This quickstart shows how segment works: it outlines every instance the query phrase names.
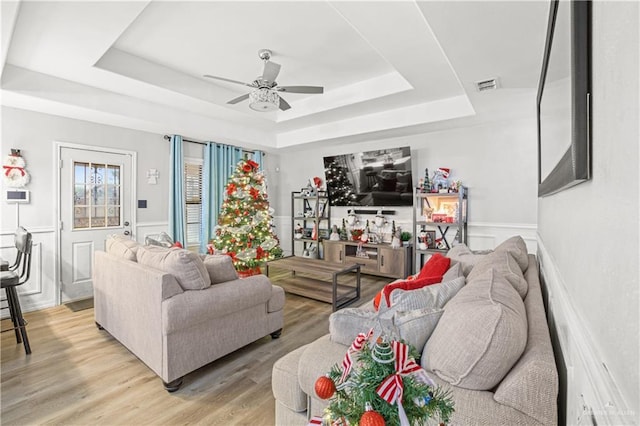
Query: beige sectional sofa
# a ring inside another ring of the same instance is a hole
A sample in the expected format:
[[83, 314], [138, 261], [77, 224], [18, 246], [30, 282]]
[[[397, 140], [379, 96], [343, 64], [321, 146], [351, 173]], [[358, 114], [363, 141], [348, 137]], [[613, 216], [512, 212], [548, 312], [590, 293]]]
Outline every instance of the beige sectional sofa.
[[[557, 425], [558, 376], [548, 329], [535, 256], [526, 254], [526, 247], [520, 236], [509, 240], [488, 255], [478, 255], [459, 245], [450, 252], [453, 264], [459, 263], [466, 276], [466, 284], [449, 300], [443, 304], [439, 320], [429, 333], [424, 347], [417, 348], [422, 354], [420, 363], [437, 384], [450, 390], [456, 408], [450, 423], [456, 425]], [[276, 362], [273, 368], [272, 387], [276, 403], [276, 424], [283, 426], [307, 425], [309, 417], [322, 415], [327, 402], [317, 398], [314, 391], [315, 381], [343, 359], [348, 347], [345, 343], [345, 331], [336, 330], [336, 325], [349, 323], [339, 311], [332, 314], [330, 333], [288, 354]], [[370, 316], [371, 307], [360, 308], [359, 316], [364, 317]], [[407, 333], [409, 340], [416, 333]]]
[[267, 277], [262, 274], [240, 280], [228, 256], [200, 256], [181, 249], [142, 246], [130, 240], [111, 237], [107, 240], [106, 252], [96, 251], [93, 276], [95, 320], [98, 327], [107, 331], [160, 377], [168, 391], [176, 391], [181, 384], [183, 376], [219, 358], [269, 334], [274, 338], [279, 337], [283, 324], [284, 292], [282, 288], [272, 285]]

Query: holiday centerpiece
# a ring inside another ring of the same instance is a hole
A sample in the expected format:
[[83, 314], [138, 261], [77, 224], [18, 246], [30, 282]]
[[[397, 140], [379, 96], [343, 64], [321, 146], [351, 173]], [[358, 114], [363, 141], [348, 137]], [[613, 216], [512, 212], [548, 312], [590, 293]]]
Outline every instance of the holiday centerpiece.
[[258, 169], [259, 165], [251, 160], [241, 160], [237, 165], [226, 186], [226, 196], [222, 205], [216, 230], [216, 236], [212, 243], [217, 253], [227, 254], [232, 258], [234, 265], [240, 276], [246, 276], [259, 274], [261, 265], [282, 255], [277, 236], [272, 232], [272, 211], [269, 207], [266, 190], [266, 184], [264, 176]]
[[434, 418], [443, 423], [447, 423], [454, 410], [454, 405], [448, 392], [437, 386], [415, 360], [418, 356], [417, 351], [400, 340], [391, 340], [383, 335], [372, 342], [373, 329], [366, 334], [360, 333], [348, 350], [340, 366], [336, 364], [327, 375], [319, 377], [315, 385], [316, 394], [322, 399], [331, 399], [323, 417], [314, 417], [309, 424], [320, 424], [334, 426], [358, 425], [365, 426], [401, 425], [406, 426], [421, 424], [428, 418]]

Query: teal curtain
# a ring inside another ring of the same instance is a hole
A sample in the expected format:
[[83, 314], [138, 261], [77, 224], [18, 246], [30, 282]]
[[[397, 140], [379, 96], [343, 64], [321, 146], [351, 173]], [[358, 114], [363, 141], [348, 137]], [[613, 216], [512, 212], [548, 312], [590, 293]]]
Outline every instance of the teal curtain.
[[255, 150], [252, 159], [259, 165], [258, 170], [263, 170], [263, 160], [262, 162], [263, 156], [263, 152], [258, 150]]
[[169, 232], [174, 241], [179, 242], [186, 247], [186, 241], [185, 237], [186, 233], [185, 203], [184, 186], [184, 168], [183, 141], [181, 135], [172, 135], [170, 142], [170, 183], [169, 206]]
[[243, 157], [243, 150], [237, 147], [209, 142], [205, 146], [204, 154], [203, 175], [202, 204], [202, 217], [200, 233], [200, 253], [207, 253], [207, 245], [215, 235], [214, 229], [217, 224], [220, 210], [225, 197], [225, 190], [227, 183], [237, 164]]

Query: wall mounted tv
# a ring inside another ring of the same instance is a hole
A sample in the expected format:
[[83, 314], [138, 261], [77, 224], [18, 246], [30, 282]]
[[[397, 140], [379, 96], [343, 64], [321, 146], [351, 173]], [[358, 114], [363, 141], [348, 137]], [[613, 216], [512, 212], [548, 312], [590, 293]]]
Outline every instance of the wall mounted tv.
[[413, 206], [413, 185], [410, 147], [402, 147], [333, 156], [324, 157], [325, 177], [330, 204], [334, 206], [378, 206], [382, 207], [399, 206]]

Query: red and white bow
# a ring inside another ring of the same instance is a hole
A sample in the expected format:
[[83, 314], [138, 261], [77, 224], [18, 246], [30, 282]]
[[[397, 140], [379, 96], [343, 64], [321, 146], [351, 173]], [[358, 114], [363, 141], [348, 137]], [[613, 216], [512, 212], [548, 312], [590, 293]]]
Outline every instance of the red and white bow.
[[342, 362], [342, 366], [343, 370], [340, 380], [341, 383], [345, 381], [349, 374], [353, 365], [353, 360], [352, 355], [360, 351], [369, 340], [373, 334], [373, 328], [368, 331], [368, 334], [359, 333], [349, 348]]
[[395, 372], [389, 376], [380, 384], [376, 390], [377, 394], [383, 399], [390, 404], [397, 403], [400, 422], [400, 426], [410, 426], [402, 405], [403, 392], [404, 390], [402, 377], [412, 374], [417, 373], [421, 376], [420, 371], [425, 371], [415, 361], [413, 358], [409, 357], [409, 346], [394, 340], [391, 344], [395, 357]]

